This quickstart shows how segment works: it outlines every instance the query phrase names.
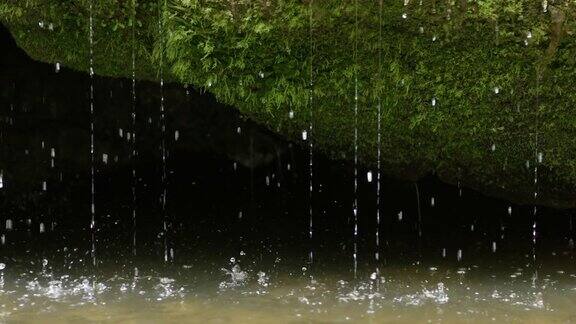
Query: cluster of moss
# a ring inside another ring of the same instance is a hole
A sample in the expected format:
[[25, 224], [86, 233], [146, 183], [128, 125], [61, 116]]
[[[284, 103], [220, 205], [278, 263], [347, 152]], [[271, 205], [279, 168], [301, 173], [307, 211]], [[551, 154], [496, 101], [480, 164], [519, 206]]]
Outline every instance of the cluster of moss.
[[[576, 115], [572, 110], [576, 101], [576, 5], [573, 1], [489, 0], [322, 1], [256, 0], [134, 0], [130, 1], [92, 0], [95, 31], [95, 73], [111, 76], [130, 76], [132, 50], [137, 54], [137, 78], [156, 80], [161, 65], [167, 79], [203, 88], [212, 93], [221, 101], [235, 106], [248, 116], [295, 141], [309, 125], [311, 116], [314, 126], [311, 137], [319, 149], [336, 158], [351, 158], [354, 151], [354, 127], [359, 127], [358, 151], [361, 162], [374, 166], [377, 154], [378, 122], [380, 118], [383, 173], [413, 179], [433, 170], [447, 181], [456, 182], [522, 202], [533, 202], [533, 191], [539, 190], [538, 202], [558, 206], [576, 206]], [[9, 27], [19, 44], [35, 59], [62, 64], [87, 71], [89, 1], [15, 0], [0, 4], [0, 20]], [[53, 24], [52, 30], [39, 27], [39, 21]], [[538, 164], [539, 181], [534, 185], [534, 166]]]

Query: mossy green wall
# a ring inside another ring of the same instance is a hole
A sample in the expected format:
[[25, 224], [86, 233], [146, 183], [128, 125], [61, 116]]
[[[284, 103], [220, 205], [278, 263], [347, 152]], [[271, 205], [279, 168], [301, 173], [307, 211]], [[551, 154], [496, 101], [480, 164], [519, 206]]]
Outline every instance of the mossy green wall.
[[[526, 0], [506, 1], [318, 1], [213, 1], [172, 0], [165, 2], [94, 0], [95, 41], [95, 73], [116, 77], [131, 76], [131, 56], [134, 48], [137, 55], [137, 78], [156, 80], [161, 61], [168, 80], [203, 88], [212, 93], [221, 101], [235, 106], [245, 114], [288, 138], [299, 142], [301, 131], [308, 128], [311, 108], [314, 113], [312, 139], [318, 149], [335, 158], [351, 159], [353, 155], [355, 90], [358, 89], [359, 157], [365, 165], [374, 166], [376, 161], [378, 108], [381, 104], [382, 151], [383, 173], [412, 180], [432, 170], [447, 182], [458, 182], [494, 195], [529, 203], [534, 202], [534, 191], [539, 190], [538, 202], [561, 207], [576, 206], [576, 53], [576, 3], [569, 1], [542, 2]], [[19, 44], [35, 59], [62, 64], [85, 72], [88, 68], [88, 1], [27, 0], [0, 3], [0, 18], [10, 29]], [[534, 184], [534, 168], [539, 152], [543, 155], [538, 184]], [[131, 41], [134, 26], [136, 43]], [[294, 111], [294, 118], [289, 118], [289, 110]]]

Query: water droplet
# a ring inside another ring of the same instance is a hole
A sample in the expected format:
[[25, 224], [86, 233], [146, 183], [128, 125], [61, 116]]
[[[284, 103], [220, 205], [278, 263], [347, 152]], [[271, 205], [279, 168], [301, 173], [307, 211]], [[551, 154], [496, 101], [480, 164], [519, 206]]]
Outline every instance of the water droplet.
[[496, 149], [496, 145], [494, 144], [492, 144], [491, 148], [491, 152], [492, 150], [494, 152]]
[[57, 74], [60, 70], [60, 64], [61, 63], [57, 62], [55, 64], [55, 71]]
[[398, 214], [398, 220], [401, 221], [402, 221], [403, 216], [403, 212], [401, 210]]
[[6, 267], [7, 266], [3, 263], [0, 263], [0, 271], [5, 269]]
[[292, 119], [294, 118], [294, 112], [291, 110], [289, 113], [289, 118]]
[[433, 196], [431, 199], [431, 206], [434, 207], [435, 205], [435, 199]]
[[433, 107], [436, 106], [436, 98], [432, 98], [431, 104]]
[[104, 153], [102, 155], [102, 160], [104, 164], [108, 164], [108, 154]]
[[499, 87], [495, 87], [494, 89], [494, 93], [497, 94], [499, 94], [500, 90], [500, 88]]
[[403, 19], [407, 19], [408, 16], [407, 13], [403, 13], [402, 16]]
[[41, 222], [39, 225], [39, 231], [40, 233], [44, 233], [45, 231], [45, 227], [44, 223]]
[[303, 131], [302, 132], [302, 140], [307, 140], [307, 131], [305, 130]]
[[544, 153], [540, 152], [539, 151], [538, 156], [537, 158], [539, 163], [542, 163], [543, 161], [543, 154]]
[[372, 173], [373, 172], [369, 171], [367, 173], [367, 180], [369, 183], [372, 182]]
[[177, 129], [174, 134], [175, 141], [178, 141], [179, 137], [179, 132]]
[[460, 261], [462, 260], [462, 251], [460, 248], [457, 252], [457, 260]]
[[5, 223], [6, 230], [12, 230], [13, 228], [13, 221], [11, 219], [7, 219]]

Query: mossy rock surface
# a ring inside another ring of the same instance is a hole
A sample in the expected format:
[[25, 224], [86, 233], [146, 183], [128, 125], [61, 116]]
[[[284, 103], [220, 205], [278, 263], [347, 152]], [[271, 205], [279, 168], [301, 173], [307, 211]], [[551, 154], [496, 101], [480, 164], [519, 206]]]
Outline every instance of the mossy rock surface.
[[244, 114], [290, 139], [301, 142], [301, 132], [307, 130], [315, 148], [333, 157], [352, 160], [356, 149], [361, 164], [376, 168], [380, 124], [381, 169], [385, 174], [412, 180], [434, 171], [443, 180], [523, 203], [535, 203], [564, 208], [576, 206], [576, 6], [573, 1], [486, 0], [482, 1], [284, 1], [212, 0], [128, 1], [94, 0], [90, 11], [90, 1], [22, 0], [0, 3], [0, 19], [10, 30], [19, 45], [35, 60], [57, 62], [74, 69], [89, 71], [89, 18], [92, 11], [94, 32], [94, 70], [96, 74], [117, 77], [131, 77], [134, 53], [137, 79], [158, 80], [161, 74], [168, 81], [191, 85], [213, 93], [222, 102], [235, 106]]

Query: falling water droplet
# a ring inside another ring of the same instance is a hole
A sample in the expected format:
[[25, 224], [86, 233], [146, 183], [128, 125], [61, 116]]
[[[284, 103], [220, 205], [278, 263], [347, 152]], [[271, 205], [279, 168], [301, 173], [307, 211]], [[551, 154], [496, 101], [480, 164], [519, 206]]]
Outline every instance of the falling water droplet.
[[496, 145], [494, 144], [492, 144], [491, 148], [491, 152], [492, 150], [494, 152], [496, 149]]
[[403, 217], [403, 213], [401, 210], [398, 214], [398, 220], [401, 221], [402, 221]]
[[6, 230], [12, 230], [13, 228], [13, 221], [11, 219], [7, 219], [5, 223], [5, 226]]
[[45, 181], [43, 181], [42, 185], [42, 189], [43, 191], [47, 191], [47, 182]]
[[492, 252], [495, 253], [497, 249], [497, 244], [494, 240], [492, 243]]
[[119, 137], [123, 138], [123, 136], [124, 132], [122, 128], [119, 128], [118, 133]]
[[104, 153], [102, 155], [102, 160], [104, 164], [108, 164], [108, 154]]
[[402, 16], [403, 19], [407, 19], [408, 16], [407, 13], [403, 13]]
[[494, 93], [497, 94], [501, 93], [500, 92], [500, 88], [499, 87], [495, 87], [494, 89]]
[[241, 127], [237, 127], [237, 130], [236, 130], [238, 134], [241, 134], [241, 130], [242, 132]]
[[44, 223], [41, 222], [39, 225], [39, 233], [44, 233], [45, 231], [45, 227]]
[[61, 63], [57, 62], [55, 64], [55, 71], [57, 74], [60, 70], [60, 64]]
[[305, 130], [303, 131], [302, 132], [302, 140], [305, 140], [303, 141], [307, 140], [307, 131]]
[[372, 173], [373, 172], [369, 171], [367, 173], [367, 180], [370, 184], [372, 181]]
[[512, 208], [510, 205], [508, 208], [508, 213], [511, 217], [512, 213]]
[[436, 106], [436, 98], [432, 98], [431, 104], [433, 107]]
[[537, 157], [538, 163], [542, 163], [543, 161], [543, 153], [541, 152], [538, 153], [538, 159]]
[[433, 196], [431, 199], [431, 206], [434, 207], [435, 205], [435, 199]]
[[294, 117], [294, 113], [292, 110], [288, 112], [290, 113], [288, 114], [290, 119], [293, 119]]
[[442, 251], [442, 257], [445, 258], [447, 254], [446, 248], [443, 248]]
[[4, 186], [3, 171], [0, 171], [0, 188], [1, 190]]
[[174, 134], [175, 141], [178, 141], [179, 137], [179, 132], [177, 129]]
[[462, 259], [462, 251], [460, 248], [457, 252], [457, 261], [461, 261]]

